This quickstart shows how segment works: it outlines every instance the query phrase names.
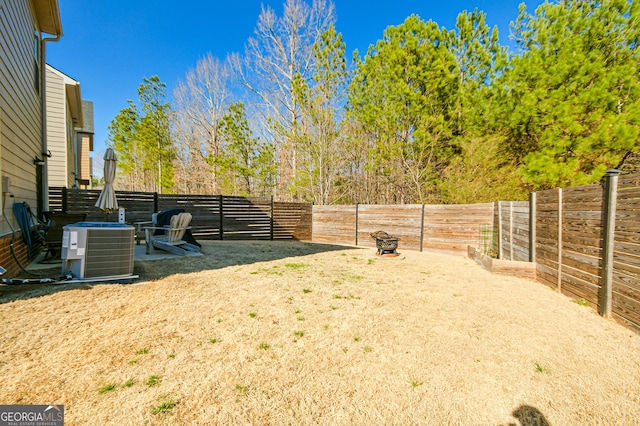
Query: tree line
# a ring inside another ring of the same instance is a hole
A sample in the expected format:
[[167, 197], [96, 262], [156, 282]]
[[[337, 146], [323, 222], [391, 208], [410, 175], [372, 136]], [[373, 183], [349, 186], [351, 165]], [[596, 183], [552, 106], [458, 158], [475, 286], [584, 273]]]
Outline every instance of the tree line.
[[335, 25], [335, 6], [328, 0], [286, 0], [281, 16], [264, 6], [243, 54], [232, 54], [223, 60], [208, 54], [175, 85], [170, 104], [164, 83], [156, 76], [145, 78], [138, 90], [139, 103], [131, 101], [110, 123], [108, 144], [119, 153], [119, 186], [131, 190], [186, 193], [215, 193], [254, 196], [272, 195], [280, 199], [323, 203], [466, 203], [527, 198], [528, 191], [598, 182], [610, 167], [635, 172], [639, 162], [640, 102], [640, 2], [625, 0], [567, 0], [543, 3], [531, 14], [522, 3], [510, 29], [514, 49], [500, 44], [497, 27], [489, 28], [483, 11], [460, 12], [453, 30], [411, 14], [401, 25], [387, 27], [382, 37], [363, 54], [355, 50], [349, 59], [346, 45]]

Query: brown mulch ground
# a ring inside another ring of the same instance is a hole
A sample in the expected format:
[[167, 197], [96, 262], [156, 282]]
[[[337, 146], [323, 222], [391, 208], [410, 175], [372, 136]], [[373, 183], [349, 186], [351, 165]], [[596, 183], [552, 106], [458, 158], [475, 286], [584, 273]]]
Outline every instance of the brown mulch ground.
[[412, 424], [501, 425], [635, 425], [640, 417], [640, 336], [534, 281], [493, 275], [466, 258], [402, 250], [400, 259], [375, 258], [374, 250], [298, 243], [205, 241], [202, 257], [135, 263], [140, 278], [132, 284], [74, 284], [0, 289], [0, 404], [64, 404], [66, 425], [218, 424], [295, 425]]

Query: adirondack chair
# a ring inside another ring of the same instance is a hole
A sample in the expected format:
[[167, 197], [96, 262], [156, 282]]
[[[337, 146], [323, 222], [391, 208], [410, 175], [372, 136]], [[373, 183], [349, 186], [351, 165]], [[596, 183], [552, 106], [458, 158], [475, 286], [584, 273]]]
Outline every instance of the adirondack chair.
[[186, 255], [188, 251], [195, 252], [200, 252], [200, 247], [184, 240], [185, 232], [191, 228], [189, 225], [192, 218], [192, 214], [182, 212], [171, 217], [169, 226], [160, 227], [158, 226], [148, 226], [144, 227], [145, 231], [146, 254], [150, 254], [153, 249], [161, 249], [179, 255]]

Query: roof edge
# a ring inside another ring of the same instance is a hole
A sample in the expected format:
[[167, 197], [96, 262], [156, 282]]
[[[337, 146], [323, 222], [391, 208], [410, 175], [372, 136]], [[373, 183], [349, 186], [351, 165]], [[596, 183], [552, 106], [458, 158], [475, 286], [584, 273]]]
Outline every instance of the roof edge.
[[74, 128], [82, 128], [84, 125], [84, 120], [82, 108], [82, 99], [81, 94], [80, 83], [72, 84], [67, 83], [65, 86], [67, 98], [71, 116], [73, 122]]
[[58, 0], [32, 0], [32, 4], [34, 8], [38, 27], [41, 32], [54, 35], [59, 37], [63, 35], [63, 32]]

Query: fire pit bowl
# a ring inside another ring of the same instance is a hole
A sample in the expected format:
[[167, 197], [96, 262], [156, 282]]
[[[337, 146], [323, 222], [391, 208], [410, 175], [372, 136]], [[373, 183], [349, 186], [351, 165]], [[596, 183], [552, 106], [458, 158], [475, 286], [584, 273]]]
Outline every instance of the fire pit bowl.
[[378, 254], [381, 255], [390, 254], [397, 255], [396, 251], [400, 238], [394, 237], [383, 231], [377, 231], [370, 234], [372, 238], [376, 241], [376, 246], [378, 250]]

